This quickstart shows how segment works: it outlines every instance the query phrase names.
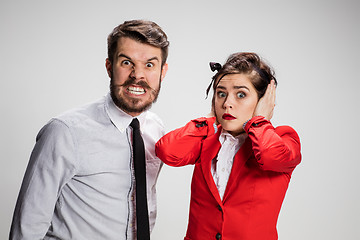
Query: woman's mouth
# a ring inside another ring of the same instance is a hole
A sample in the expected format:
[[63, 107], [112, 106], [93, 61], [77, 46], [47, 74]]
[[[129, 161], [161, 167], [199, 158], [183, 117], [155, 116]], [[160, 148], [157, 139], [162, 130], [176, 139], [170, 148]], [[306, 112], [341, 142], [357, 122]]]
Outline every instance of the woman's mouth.
[[231, 115], [232, 114], [224, 113], [222, 117], [224, 120], [233, 120], [237, 118]]

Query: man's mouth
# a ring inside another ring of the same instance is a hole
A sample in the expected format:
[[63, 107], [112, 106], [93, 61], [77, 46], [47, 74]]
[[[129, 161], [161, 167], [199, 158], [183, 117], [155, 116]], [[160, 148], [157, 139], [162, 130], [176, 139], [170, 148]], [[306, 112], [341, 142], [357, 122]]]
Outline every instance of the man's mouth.
[[224, 113], [222, 117], [224, 120], [232, 120], [237, 119], [235, 117], [230, 114], [226, 113]]
[[139, 95], [145, 94], [146, 91], [145, 90], [143, 87], [135, 86], [129, 86], [127, 89], [127, 90], [130, 94]]

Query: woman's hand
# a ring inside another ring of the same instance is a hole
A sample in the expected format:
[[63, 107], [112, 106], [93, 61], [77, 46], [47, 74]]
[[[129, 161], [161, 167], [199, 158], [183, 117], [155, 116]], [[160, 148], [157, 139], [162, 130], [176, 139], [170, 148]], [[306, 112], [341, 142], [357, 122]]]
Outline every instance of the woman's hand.
[[269, 120], [271, 119], [273, 115], [273, 111], [275, 106], [276, 92], [275, 81], [273, 80], [271, 80], [270, 84], [269, 84], [265, 93], [263, 97], [259, 100], [255, 109], [253, 117], [254, 116], [261, 116], [265, 117], [265, 119]]

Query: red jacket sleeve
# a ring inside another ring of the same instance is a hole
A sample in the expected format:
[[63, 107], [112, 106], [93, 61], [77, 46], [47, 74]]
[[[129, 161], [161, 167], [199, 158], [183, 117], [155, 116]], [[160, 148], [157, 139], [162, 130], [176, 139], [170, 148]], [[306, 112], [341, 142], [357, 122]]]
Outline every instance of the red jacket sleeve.
[[217, 132], [217, 127], [215, 123], [215, 117], [209, 118], [202, 117], [191, 121], [183, 127], [177, 129], [170, 132], [165, 135], [156, 143], [155, 148], [156, 155], [166, 164], [173, 166], [182, 166], [190, 164], [195, 164], [199, 157], [202, 145], [202, 141], [207, 137], [212, 135]]
[[248, 134], [252, 142], [252, 146], [254, 153], [256, 159], [261, 169], [279, 172], [292, 172], [296, 166], [300, 163], [301, 159], [300, 146], [300, 140], [298, 135], [294, 129], [288, 126], [282, 126], [274, 128], [270, 122], [260, 115], [252, 118], [246, 123], [245, 130]]

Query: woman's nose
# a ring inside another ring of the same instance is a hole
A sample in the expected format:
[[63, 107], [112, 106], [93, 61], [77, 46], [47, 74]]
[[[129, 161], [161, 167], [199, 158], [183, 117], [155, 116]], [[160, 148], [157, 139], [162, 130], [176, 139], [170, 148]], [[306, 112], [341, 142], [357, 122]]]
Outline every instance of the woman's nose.
[[231, 99], [228, 95], [228, 98], [227, 96], [223, 104], [224, 109], [232, 108], [233, 106], [233, 104]]

